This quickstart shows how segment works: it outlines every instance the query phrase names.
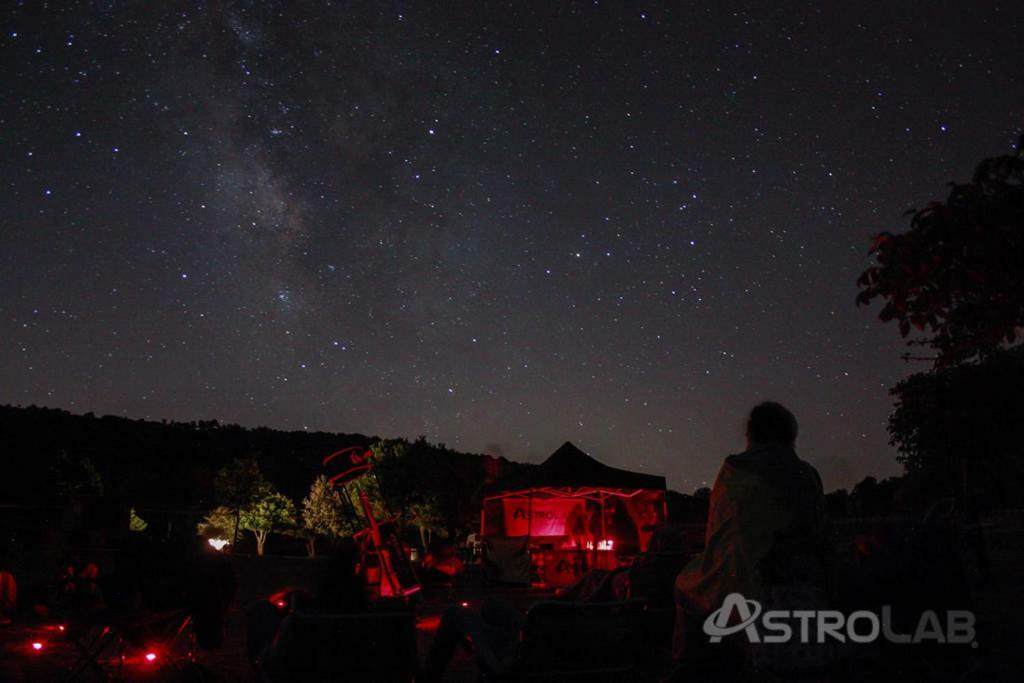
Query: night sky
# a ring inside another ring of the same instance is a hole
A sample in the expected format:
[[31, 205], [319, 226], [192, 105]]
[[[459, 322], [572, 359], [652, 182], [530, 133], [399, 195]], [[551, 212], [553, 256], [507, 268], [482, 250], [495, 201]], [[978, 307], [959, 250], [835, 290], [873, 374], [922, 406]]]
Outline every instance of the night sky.
[[944, 182], [968, 179], [977, 160], [1011, 150], [1024, 120], [1024, 3], [665, 3], [340, 3], [260, 2], [156, 3], [8, 2], [0, 19], [0, 403], [47, 405], [80, 412], [414, 437], [420, 434], [459, 449], [537, 462], [567, 439], [610, 464], [663, 474], [683, 492], [711, 482], [724, 455], [742, 450], [744, 413], [759, 399], [779, 399], [802, 420], [798, 452], [821, 470], [827, 489], [898, 472], [885, 430], [892, 384], [922, 366], [903, 363], [898, 332], [854, 304], [856, 276], [867, 266], [871, 234], [906, 228], [905, 210], [945, 196]]

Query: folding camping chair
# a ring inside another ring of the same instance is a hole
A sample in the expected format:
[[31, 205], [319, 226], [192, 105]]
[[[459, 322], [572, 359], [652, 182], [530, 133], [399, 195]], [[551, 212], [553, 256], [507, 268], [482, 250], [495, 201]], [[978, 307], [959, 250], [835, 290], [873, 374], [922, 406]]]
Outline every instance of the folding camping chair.
[[656, 552], [648, 551], [637, 556], [628, 571], [629, 598], [643, 600], [645, 607], [642, 622], [644, 638], [652, 658], [667, 665], [670, 658], [672, 639], [676, 618], [676, 609], [674, 597], [674, 583], [681, 570], [695, 554], [690, 552]]
[[530, 578], [530, 566], [531, 562], [526, 538], [486, 538], [483, 547], [483, 563], [485, 578], [490, 582], [507, 584], [528, 585]]

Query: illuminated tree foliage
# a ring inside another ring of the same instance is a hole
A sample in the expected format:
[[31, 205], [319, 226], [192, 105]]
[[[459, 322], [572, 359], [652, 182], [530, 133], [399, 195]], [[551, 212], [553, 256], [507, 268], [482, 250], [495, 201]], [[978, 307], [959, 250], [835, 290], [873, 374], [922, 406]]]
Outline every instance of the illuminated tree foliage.
[[295, 505], [288, 497], [271, 489], [262, 495], [258, 496], [246, 507], [241, 510], [240, 517], [240, 528], [253, 532], [257, 546], [257, 556], [263, 556], [266, 541], [270, 533], [277, 532], [285, 532], [295, 525], [296, 521]]
[[296, 534], [305, 540], [309, 557], [315, 557], [317, 536], [335, 538], [342, 535], [349, 530], [341, 497], [338, 491], [325, 475], [321, 475], [313, 482], [309, 494], [302, 500], [302, 523]]
[[953, 184], [945, 202], [934, 202], [913, 213], [910, 230], [902, 234], [882, 233], [875, 238], [871, 252], [877, 262], [859, 277], [858, 305], [866, 305], [878, 297], [885, 302], [878, 316], [884, 322], [895, 320], [904, 339], [916, 328], [921, 334], [907, 343], [932, 348], [937, 368], [983, 359], [1015, 342], [1024, 323], [1024, 208], [1024, 135], [1015, 154], [986, 159], [978, 165], [971, 183]]
[[378, 520], [394, 518], [400, 531], [415, 528], [425, 549], [431, 534], [447, 536], [447, 518], [439, 502], [437, 492], [446, 492], [454, 483], [450, 477], [446, 479], [438, 466], [435, 449], [422, 438], [410, 444], [404, 439], [376, 441], [371, 446], [374, 467], [372, 472], [345, 485], [346, 494], [359, 511], [358, 518], [346, 517], [351, 525], [349, 533], [359, 530], [364, 524], [362, 507], [359, 501], [359, 493], [365, 493]]
[[237, 544], [239, 528], [243, 528], [241, 522], [242, 511], [253, 504], [253, 502], [270, 494], [273, 490], [271, 485], [264, 477], [258, 463], [253, 459], [234, 459], [230, 464], [218, 471], [214, 481], [214, 486], [219, 503], [231, 510], [234, 516], [234, 522], [230, 532], [223, 537], [231, 539], [232, 544]]
[[228, 506], [219, 506], [210, 511], [197, 526], [197, 533], [201, 536], [208, 539], [212, 538], [229, 539], [234, 531], [236, 523], [236, 511]]
[[429, 534], [436, 533], [446, 537], [445, 519], [438, 498], [433, 492], [442, 491], [447, 483], [439, 473], [434, 449], [421, 437], [411, 444], [404, 440], [379, 441], [372, 445], [376, 470], [387, 508], [397, 517], [400, 528], [415, 527], [419, 532], [422, 545], [426, 551]]
[[422, 547], [425, 551], [429, 549], [432, 536], [436, 534], [443, 538], [448, 536], [445, 524], [445, 520], [436, 497], [423, 495], [407, 507], [407, 521], [418, 530]]
[[134, 507], [131, 507], [129, 513], [129, 530], [133, 532], [144, 532], [148, 527], [148, 523], [138, 515]]

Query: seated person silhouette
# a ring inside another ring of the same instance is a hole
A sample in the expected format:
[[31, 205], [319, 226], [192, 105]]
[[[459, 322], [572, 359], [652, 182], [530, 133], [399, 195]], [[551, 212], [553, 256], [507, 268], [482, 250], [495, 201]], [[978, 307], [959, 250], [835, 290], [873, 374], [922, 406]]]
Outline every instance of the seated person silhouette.
[[460, 644], [471, 643], [474, 660], [480, 668], [482, 674], [493, 674], [501, 670], [513, 654], [520, 632], [526, 616], [501, 598], [486, 598], [477, 608], [457, 604], [450, 606], [442, 613], [439, 625], [418, 680], [431, 682], [442, 680], [444, 672]]
[[746, 426], [747, 450], [727, 457], [713, 486], [706, 530], [706, 548], [683, 568], [674, 583], [677, 615], [672, 654], [678, 670], [716, 654], [701, 630], [706, 617], [721, 606], [726, 596], [737, 592], [746, 598], [763, 601], [772, 586], [787, 581], [823, 581], [825, 538], [824, 495], [818, 471], [798, 457], [794, 449], [799, 424], [791, 412], [776, 402], [763, 402], [752, 409]]
[[632, 556], [639, 552], [640, 547], [638, 530], [636, 524], [631, 518], [624, 503], [615, 498], [609, 498], [605, 503], [603, 511], [604, 525], [597, 530], [597, 535], [602, 537], [601, 540], [611, 540], [613, 544], [613, 551], [618, 555]]
[[370, 608], [364, 580], [357, 572], [359, 557], [358, 549], [352, 539], [343, 539], [337, 543], [325, 562], [317, 580], [316, 595], [312, 596], [300, 589], [289, 589], [276, 594], [274, 601], [262, 600], [251, 605], [246, 611], [247, 654], [251, 663], [258, 666], [265, 664], [278, 653], [274, 651], [285, 645], [275, 640], [281, 628], [282, 623], [293, 610], [325, 614], [349, 614], [366, 612]]
[[6, 569], [7, 568], [0, 562], [0, 625], [10, 624], [17, 603], [17, 585], [14, 574]]

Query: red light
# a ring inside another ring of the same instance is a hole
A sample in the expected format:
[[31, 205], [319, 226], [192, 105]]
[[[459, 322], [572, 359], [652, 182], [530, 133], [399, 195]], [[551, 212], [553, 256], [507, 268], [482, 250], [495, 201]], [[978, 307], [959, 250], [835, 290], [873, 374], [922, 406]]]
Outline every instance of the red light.
[[58, 630], [62, 632], [64, 632], [66, 627], [64, 626], [66, 625], [58, 625]]
[[43, 644], [40, 642], [33, 642], [31, 645], [32, 649], [36, 651], [41, 651], [43, 648]]
[[144, 656], [144, 657], [147, 662], [151, 662], [156, 661], [157, 657], [156, 653], [152, 652], [147, 652]]
[[428, 617], [417, 618], [416, 627], [417, 630], [432, 631], [436, 631], [440, 624], [440, 616], [430, 616]]
[[469, 602], [465, 601], [463, 601], [459, 604], [464, 608], [468, 608], [469, 606]]
[[282, 609], [286, 607], [286, 604], [284, 600], [279, 600], [275, 603], [277, 607], [282, 608]]

